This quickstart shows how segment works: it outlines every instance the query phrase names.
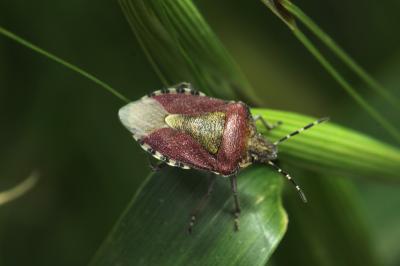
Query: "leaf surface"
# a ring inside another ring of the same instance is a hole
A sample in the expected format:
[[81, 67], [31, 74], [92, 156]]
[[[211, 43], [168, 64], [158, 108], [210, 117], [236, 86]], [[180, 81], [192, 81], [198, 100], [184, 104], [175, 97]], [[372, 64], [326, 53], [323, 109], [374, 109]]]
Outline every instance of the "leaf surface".
[[[296, 136], [279, 145], [279, 157], [284, 160], [308, 169], [314, 169], [325, 172], [332, 172], [350, 174], [354, 176], [363, 177], [371, 177], [378, 180], [393, 181], [398, 182], [400, 169], [400, 150], [395, 147], [351, 129], [335, 124], [334, 120], [330, 120]], [[284, 124], [268, 133], [261, 124], [257, 126], [267, 137], [274, 141], [316, 120], [316, 118], [285, 111], [265, 109], [252, 109], [252, 113], [256, 115], [261, 115], [270, 122], [282, 121]]]
[[168, 168], [159, 173], [151, 174], [145, 183], [137, 193], [117, 224], [92, 261], [92, 265], [255, 265], [264, 265], [270, 256], [285, 232], [287, 223], [286, 215], [282, 207], [280, 196], [282, 178], [264, 167], [253, 167], [239, 174], [238, 181], [238, 188], [242, 211], [240, 221], [240, 228], [239, 232], [234, 232], [233, 203], [229, 180], [221, 177], [217, 177], [212, 197], [198, 218], [191, 235], [187, 231], [190, 214], [207, 190], [207, 182], [210, 176], [199, 172]]

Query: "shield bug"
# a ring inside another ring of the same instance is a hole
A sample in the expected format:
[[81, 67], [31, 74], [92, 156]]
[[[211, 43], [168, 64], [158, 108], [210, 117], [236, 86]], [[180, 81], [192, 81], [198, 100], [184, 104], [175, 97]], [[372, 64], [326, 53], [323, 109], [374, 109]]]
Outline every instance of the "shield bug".
[[[271, 125], [260, 116], [253, 117], [247, 105], [242, 102], [227, 101], [209, 97], [193, 89], [192, 84], [184, 82], [170, 88], [153, 92], [119, 109], [119, 116], [122, 123], [131, 133], [145, 151], [162, 162], [154, 168], [159, 168], [166, 165], [187, 169], [191, 168], [211, 172], [217, 175], [229, 177], [233, 194], [235, 206], [235, 229], [238, 229], [238, 220], [240, 212], [240, 206], [237, 191], [237, 182], [236, 177], [239, 170], [255, 163], [263, 163], [271, 166], [289, 180], [294, 185], [302, 200], [306, 203], [306, 198], [301, 189], [289, 174], [285, 172], [272, 161], [277, 160], [278, 144], [326, 120], [326, 118], [322, 118], [299, 129], [273, 143], [265, 138], [257, 131], [255, 123], [258, 119], [269, 131], [280, 124]], [[207, 193], [192, 214], [189, 227], [189, 233], [195, 222], [197, 214], [211, 193], [215, 178], [213, 178]]]

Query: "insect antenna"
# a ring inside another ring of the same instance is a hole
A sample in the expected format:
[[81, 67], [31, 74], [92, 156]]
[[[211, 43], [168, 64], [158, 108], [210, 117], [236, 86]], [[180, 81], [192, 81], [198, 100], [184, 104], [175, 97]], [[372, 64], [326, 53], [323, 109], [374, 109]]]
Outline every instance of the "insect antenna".
[[273, 143], [275, 144], [273, 145], [277, 145], [283, 142], [300, 133], [304, 131], [313, 127], [314, 126], [324, 122], [330, 119], [327, 117], [323, 117], [325, 118], [321, 118], [301, 128], [287, 135], [279, 140]]
[[301, 199], [304, 203], [307, 203], [307, 199], [304, 193], [301, 189], [300, 187], [289, 174], [282, 170], [281, 168], [271, 161], [268, 161], [268, 164], [271, 166], [281, 174], [288, 180], [291, 182], [298, 192], [299, 195]]

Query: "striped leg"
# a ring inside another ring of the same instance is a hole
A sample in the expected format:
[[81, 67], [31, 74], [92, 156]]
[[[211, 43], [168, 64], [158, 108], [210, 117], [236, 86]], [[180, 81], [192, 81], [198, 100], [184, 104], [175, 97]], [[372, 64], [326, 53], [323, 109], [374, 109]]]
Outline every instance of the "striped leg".
[[285, 177], [291, 182], [298, 192], [300, 197], [304, 203], [307, 203], [307, 199], [305, 195], [299, 186], [288, 173], [284, 172], [281, 168], [271, 161], [268, 161], [268, 164], [271, 166]]
[[293, 132], [288, 135], [287, 135], [274, 143], [274, 145], [277, 145], [283, 142], [300, 133], [308, 129], [312, 128], [312, 127], [328, 120], [330, 119], [326, 117], [325, 118], [321, 118], [315, 121], [314, 122], [307, 125], [302, 128], [299, 129]]
[[282, 124], [282, 121], [278, 121], [274, 124], [272, 124], [272, 125], [267, 122], [262, 116], [258, 115], [257, 115], [253, 117], [254, 121], [260, 120], [261, 122], [267, 130], [271, 130]]
[[239, 229], [239, 218], [241, 210], [240, 208], [240, 204], [238, 196], [237, 187], [237, 177], [238, 176], [234, 175], [230, 177], [231, 187], [233, 194], [235, 206], [234, 215], [234, 221], [235, 231], [238, 231]]
[[188, 230], [189, 233], [192, 233], [193, 227], [195, 225], [196, 219], [200, 211], [203, 209], [206, 204], [212, 193], [213, 188], [216, 180], [216, 176], [214, 175], [212, 175], [207, 192], [200, 201], [194, 210], [191, 212], [189, 225]]

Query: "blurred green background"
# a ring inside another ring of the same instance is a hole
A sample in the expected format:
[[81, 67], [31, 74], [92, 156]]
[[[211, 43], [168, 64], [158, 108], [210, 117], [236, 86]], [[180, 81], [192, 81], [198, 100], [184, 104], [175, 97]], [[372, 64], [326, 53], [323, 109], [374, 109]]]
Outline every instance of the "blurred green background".
[[[117, 112], [122, 102], [80, 76], [0, 36], [0, 190], [8, 189], [28, 176], [32, 169], [38, 169], [42, 177], [35, 188], [22, 198], [0, 207], [0, 265], [86, 265], [119, 216], [149, 170], [145, 155], [117, 119]], [[258, 1], [206, 1], [194, 1], [207, 20], [236, 60], [264, 102], [268, 103], [267, 107], [298, 112], [315, 116], [330, 116], [334, 121], [395, 145], [391, 138], [340, 88], [271, 12]], [[1, 0], [0, 5], [0, 24], [45, 49], [79, 66], [106, 81], [133, 100], [145, 93], [162, 87], [130, 29], [116, 1], [82, 1], [72, 0], [67, 2], [43, 0], [31, 2], [19, 0]], [[322, 27], [364, 67], [400, 97], [400, 37], [398, 33], [400, 1], [356, 0], [351, 2], [299, 0], [295, 2]], [[385, 265], [400, 265], [400, 186], [355, 178], [365, 221], [371, 232], [374, 246]], [[372, 92], [364, 87], [338, 62], [337, 66], [358, 87], [360, 93], [399, 127], [399, 116]]]

